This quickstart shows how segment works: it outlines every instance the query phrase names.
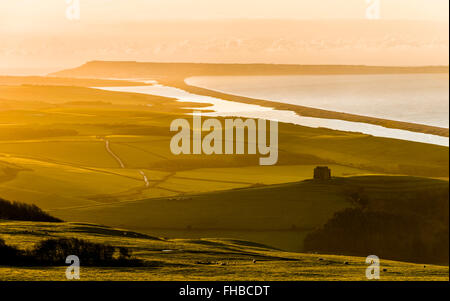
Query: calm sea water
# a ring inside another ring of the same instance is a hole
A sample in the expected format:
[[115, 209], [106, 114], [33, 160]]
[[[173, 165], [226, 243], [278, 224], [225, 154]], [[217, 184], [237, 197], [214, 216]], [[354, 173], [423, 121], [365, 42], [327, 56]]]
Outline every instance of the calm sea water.
[[364, 123], [332, 119], [327, 119], [299, 116], [295, 112], [286, 110], [277, 110], [270, 108], [256, 105], [234, 102], [222, 99], [194, 94], [177, 88], [155, 84], [150, 86], [126, 87], [110, 87], [98, 88], [105, 90], [121, 92], [128, 92], [155, 95], [174, 98], [181, 102], [190, 102], [211, 104], [211, 106], [200, 108], [191, 108], [198, 111], [207, 110], [211, 110], [214, 112], [202, 112], [204, 116], [240, 117], [247, 118], [257, 118], [295, 124], [303, 126], [312, 127], [316, 128], [320, 127], [343, 131], [356, 132], [372, 135], [378, 137], [391, 138], [440, 145], [449, 147], [449, 139], [445, 137], [396, 129], [387, 128], [380, 126]]
[[231, 94], [317, 108], [361, 115], [449, 128], [449, 74], [409, 74], [407, 75], [329, 75], [307, 76], [221, 76], [193, 77], [186, 80], [188, 84]]

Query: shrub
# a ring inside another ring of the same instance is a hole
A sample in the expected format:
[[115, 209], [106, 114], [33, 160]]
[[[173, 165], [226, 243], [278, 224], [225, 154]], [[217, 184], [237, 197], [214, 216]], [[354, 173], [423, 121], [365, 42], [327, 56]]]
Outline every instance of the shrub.
[[435, 220], [428, 220], [417, 216], [392, 214], [385, 212], [367, 211], [360, 208], [349, 208], [337, 213], [323, 227], [311, 233], [305, 238], [304, 245], [305, 251], [361, 256], [367, 256], [373, 254], [386, 259], [443, 264], [449, 264], [449, 229], [448, 225]]
[[0, 265], [6, 265], [10, 263], [11, 262], [16, 263], [20, 261], [22, 254], [19, 250], [13, 247], [6, 245], [3, 239], [0, 238]]
[[13, 247], [7, 245], [0, 238], [0, 264], [12, 266], [61, 266], [66, 264], [65, 261], [68, 256], [74, 255], [79, 256], [82, 266], [102, 266], [119, 267], [117, 266], [129, 267], [144, 266], [144, 261], [132, 257], [132, 251], [125, 247], [118, 248], [105, 244], [94, 243], [79, 239], [73, 238], [60, 238], [58, 239], [47, 239], [36, 244], [33, 249], [25, 251], [19, 250]]
[[6, 200], [0, 199], [0, 219], [13, 220], [28, 221], [51, 222], [61, 222], [63, 221], [50, 215], [35, 205], [16, 202], [11, 202]]

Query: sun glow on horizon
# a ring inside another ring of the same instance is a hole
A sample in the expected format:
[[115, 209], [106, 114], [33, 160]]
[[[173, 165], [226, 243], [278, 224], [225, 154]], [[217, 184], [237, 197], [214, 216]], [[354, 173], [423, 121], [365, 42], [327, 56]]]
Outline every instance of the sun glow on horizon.
[[244, 0], [213, 1], [201, 0], [137, 0], [132, 2], [124, 0], [71, 0], [80, 2], [80, 18], [75, 20], [67, 18], [68, 3], [64, 0], [40, 0], [21, 0], [9, 1], [1, 0], [0, 5], [0, 69], [59, 69], [76, 66], [91, 60], [125, 60], [177, 62], [328, 64], [403, 65], [448, 65], [448, 38], [449, 2], [445, 0], [380, 0], [380, 20], [367, 20], [367, 0]]

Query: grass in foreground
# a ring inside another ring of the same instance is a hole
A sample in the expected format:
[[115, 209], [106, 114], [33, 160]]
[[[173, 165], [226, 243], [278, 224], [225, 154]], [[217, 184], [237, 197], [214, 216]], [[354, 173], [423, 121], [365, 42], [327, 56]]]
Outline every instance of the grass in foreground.
[[[153, 266], [128, 268], [124, 267], [83, 267], [83, 261], [81, 257], [81, 280], [87, 281], [122, 280], [136, 281], [141, 280], [157, 281], [186, 280], [225, 280], [294, 281], [337, 280], [364, 281], [366, 267], [365, 258], [359, 257], [283, 252], [264, 245], [238, 240], [213, 238], [205, 239], [168, 239], [153, 237], [129, 231], [91, 224], [73, 223], [62, 223], [56, 224], [30, 222], [4, 221], [0, 223], [0, 235], [5, 239], [6, 243], [22, 249], [30, 248], [38, 242], [49, 238], [56, 239], [67, 237], [82, 239], [97, 243], [129, 248], [138, 259], [153, 262]], [[441, 266], [405, 263], [381, 259], [381, 281], [434, 280], [449, 281], [449, 266]], [[0, 280], [32, 280], [59, 280], [64, 281], [66, 267], [62, 263], [60, 267], [10, 267], [0, 266]]]

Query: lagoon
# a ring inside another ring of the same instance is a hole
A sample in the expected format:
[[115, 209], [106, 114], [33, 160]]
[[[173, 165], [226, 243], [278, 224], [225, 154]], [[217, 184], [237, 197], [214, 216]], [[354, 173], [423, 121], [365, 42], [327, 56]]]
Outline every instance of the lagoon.
[[97, 88], [110, 91], [136, 93], [155, 95], [166, 97], [174, 98], [181, 102], [193, 102], [211, 104], [209, 107], [197, 108], [191, 108], [196, 111], [206, 111], [202, 113], [203, 116], [222, 117], [236, 117], [262, 119], [294, 124], [304, 126], [316, 128], [321, 127], [336, 130], [361, 133], [379, 137], [391, 138], [445, 146], [449, 147], [449, 138], [435, 135], [413, 132], [405, 130], [386, 128], [381, 126], [358, 122], [300, 116], [293, 111], [283, 110], [278, 110], [267, 107], [257, 105], [234, 102], [213, 97], [193, 94], [178, 88], [156, 84], [146, 86], [122, 87], [109, 87]]
[[187, 84], [234, 95], [266, 100], [321, 109], [392, 120], [449, 128], [449, 74], [383, 74], [381, 75], [312, 75], [290, 76], [212, 76], [192, 77], [185, 80]]

